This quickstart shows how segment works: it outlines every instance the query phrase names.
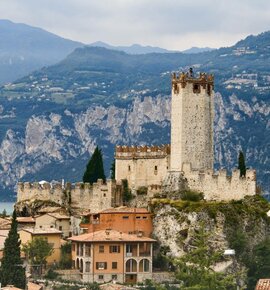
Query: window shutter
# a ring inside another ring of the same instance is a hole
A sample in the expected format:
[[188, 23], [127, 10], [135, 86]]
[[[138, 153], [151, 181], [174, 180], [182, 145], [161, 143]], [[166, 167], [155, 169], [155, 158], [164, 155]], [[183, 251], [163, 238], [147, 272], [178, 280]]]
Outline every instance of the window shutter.
[[104, 268], [106, 271], [107, 267], [107, 262], [105, 262], [104, 264]]

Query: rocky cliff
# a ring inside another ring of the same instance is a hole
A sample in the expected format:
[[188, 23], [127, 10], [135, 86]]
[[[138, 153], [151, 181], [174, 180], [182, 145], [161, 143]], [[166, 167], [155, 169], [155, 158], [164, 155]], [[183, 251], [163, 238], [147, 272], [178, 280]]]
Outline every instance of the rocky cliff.
[[[4, 134], [0, 146], [0, 180], [2, 196], [6, 190], [12, 191], [18, 180], [27, 180], [31, 181], [45, 179], [50, 180], [63, 178], [72, 181], [80, 180], [87, 160], [97, 144], [101, 146], [104, 155], [107, 172], [113, 157], [113, 152], [115, 144], [165, 144], [170, 142], [170, 96], [156, 96], [135, 97], [133, 102], [125, 107], [109, 106], [91, 106], [83, 110], [77, 111], [70, 108], [49, 113], [40, 112], [35, 114], [30, 114], [22, 128], [10, 128]], [[246, 154], [247, 166], [258, 169], [258, 180], [267, 187], [269, 183], [269, 171], [267, 171], [267, 164], [269, 160], [268, 152], [264, 145], [268, 142], [270, 125], [268, 116], [270, 109], [264, 101], [260, 101], [255, 98], [250, 102], [232, 94], [229, 98], [223, 98], [218, 92], [215, 97], [215, 154], [216, 166], [230, 169], [237, 166], [238, 151], [242, 149]], [[3, 106], [1, 116], [9, 116], [10, 112]], [[19, 113], [14, 110], [10, 118], [14, 119]]]

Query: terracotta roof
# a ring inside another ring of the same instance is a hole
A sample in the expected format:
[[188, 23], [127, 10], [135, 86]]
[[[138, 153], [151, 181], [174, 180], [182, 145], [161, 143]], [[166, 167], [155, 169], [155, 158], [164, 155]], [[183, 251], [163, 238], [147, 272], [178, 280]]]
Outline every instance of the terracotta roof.
[[6, 219], [4, 218], [0, 218], [0, 229], [6, 230], [4, 229], [10, 229], [11, 225], [11, 220]]
[[23, 290], [23, 289], [15, 287], [16, 286], [11, 285], [7, 285], [7, 286], [1, 288], [1, 290]]
[[68, 239], [72, 241], [89, 242], [111, 242], [109, 241], [118, 242], [127, 242], [125, 241], [134, 242], [140, 242], [138, 241], [145, 242], [155, 242], [155, 240], [150, 238], [138, 236], [139, 235], [133, 235], [124, 233], [114, 230], [103, 230], [94, 232], [90, 233], [84, 234], [78, 236], [74, 236]]
[[57, 219], [70, 219], [70, 216], [64, 215], [56, 212], [54, 213], [48, 213], [48, 215], [49, 215], [56, 218]]
[[145, 208], [132, 208], [124, 206], [120, 206], [122, 207], [112, 208], [110, 208], [102, 211], [99, 213], [151, 213]]
[[255, 290], [270, 290], [270, 279], [260, 279], [257, 283]]
[[20, 223], [35, 223], [35, 219], [32, 217], [17, 217], [17, 222]]
[[27, 285], [27, 289], [30, 290], [39, 290], [43, 289], [43, 285], [36, 284], [31, 282], [28, 282]]
[[25, 231], [31, 233], [32, 235], [53, 234], [62, 234], [62, 231], [60, 231], [54, 228], [39, 229], [35, 228], [24, 228], [26, 229], [22, 229], [21, 231]]
[[4, 248], [4, 244], [9, 232], [9, 230], [0, 230], [0, 249], [3, 249]]

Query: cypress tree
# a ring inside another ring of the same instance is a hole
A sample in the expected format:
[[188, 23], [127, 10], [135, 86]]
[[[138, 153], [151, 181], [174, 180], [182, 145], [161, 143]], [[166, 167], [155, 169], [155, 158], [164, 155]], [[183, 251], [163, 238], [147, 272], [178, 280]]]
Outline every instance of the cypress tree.
[[115, 180], [115, 159], [114, 159], [111, 165], [110, 172], [111, 170], [111, 179], [114, 180]]
[[238, 168], [240, 171], [240, 177], [245, 177], [246, 175], [246, 168], [244, 155], [242, 151], [240, 151], [238, 161]]
[[3, 286], [8, 285], [13, 285], [19, 288], [25, 289], [26, 279], [25, 272], [20, 255], [20, 246], [21, 242], [19, 238], [17, 231], [16, 211], [14, 209], [13, 214], [11, 228], [7, 237], [4, 244], [3, 257], [1, 265], [0, 279]]
[[106, 177], [105, 177], [103, 164], [102, 151], [97, 146], [92, 156], [87, 165], [85, 172], [83, 176], [83, 182], [89, 182], [91, 185], [99, 179], [103, 179], [104, 183], [106, 181]]

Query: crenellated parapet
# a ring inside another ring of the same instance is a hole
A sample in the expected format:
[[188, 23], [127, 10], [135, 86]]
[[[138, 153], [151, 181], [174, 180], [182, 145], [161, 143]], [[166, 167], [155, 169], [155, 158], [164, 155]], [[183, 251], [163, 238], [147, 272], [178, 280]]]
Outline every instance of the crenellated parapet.
[[38, 182], [18, 182], [17, 187], [17, 202], [21, 202], [29, 200], [42, 200], [47, 201], [49, 200], [57, 203], [63, 206], [70, 206], [74, 208], [88, 209], [91, 210], [101, 210], [109, 207], [121, 205], [122, 186], [114, 181], [108, 179], [105, 183], [101, 178], [94, 184], [79, 182], [75, 183], [66, 182], [65, 184], [60, 183]]
[[240, 171], [236, 169], [232, 171], [232, 175], [227, 175], [227, 172], [224, 168], [216, 172], [212, 170], [200, 171], [196, 170], [192, 170], [190, 163], [183, 163], [183, 172], [188, 184], [189, 189], [201, 192], [203, 192], [206, 200], [226, 200], [224, 201], [233, 200], [239, 200], [248, 195], [256, 195], [256, 171], [252, 169], [246, 170], [246, 177], [240, 177]]
[[116, 146], [115, 151], [115, 158], [118, 159], [134, 159], [159, 158], [163, 158], [170, 154], [170, 145], [166, 144], [167, 145], [153, 146], [122, 146], [120, 145]]
[[188, 85], [192, 86], [193, 92], [193, 93], [198, 94], [205, 90], [209, 96], [211, 96], [214, 88], [214, 77], [212, 74], [200, 73], [198, 78], [193, 76], [193, 72], [190, 72], [186, 73], [182, 72], [179, 74], [173, 73], [172, 76], [172, 87], [174, 94], [178, 94], [180, 89], [185, 89], [187, 85]]

